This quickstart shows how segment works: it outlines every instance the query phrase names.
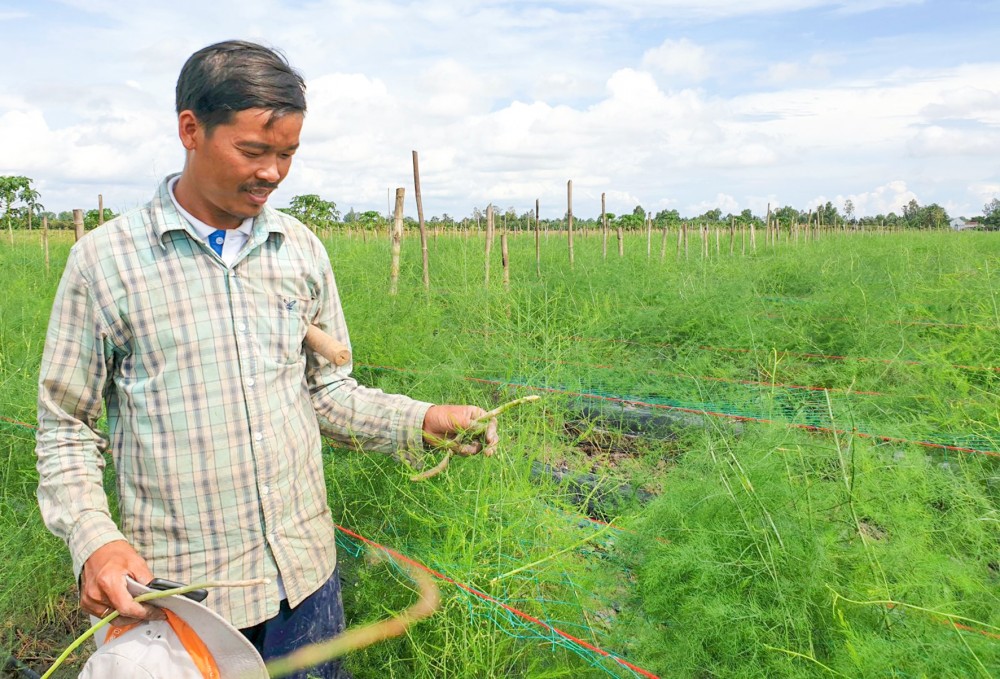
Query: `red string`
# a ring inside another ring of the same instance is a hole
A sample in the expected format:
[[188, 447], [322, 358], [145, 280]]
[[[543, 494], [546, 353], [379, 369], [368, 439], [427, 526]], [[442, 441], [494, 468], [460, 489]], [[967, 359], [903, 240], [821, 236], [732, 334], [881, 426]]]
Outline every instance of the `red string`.
[[337, 528], [346, 534], [383, 551], [398, 559], [403, 561], [490, 603], [494, 604], [521, 618], [543, 627], [558, 635], [602, 656], [609, 658], [639, 674], [650, 679], [659, 679], [658, 675], [649, 672], [615, 655], [555, 627], [546, 622], [518, 609], [472, 587], [460, 582], [392, 549], [384, 546], [339, 525], [335, 524]]
[[[716, 412], [707, 410], [662, 404], [649, 403], [644, 401], [529, 385], [520, 384], [472, 377], [461, 377], [466, 381], [563, 394], [613, 402], [722, 418], [745, 422], [751, 422], [798, 428], [806, 431], [855, 436], [862, 438], [892, 443], [915, 445], [928, 448], [958, 452], [980, 454], [1000, 458], [1000, 452], [922, 441], [867, 433], [855, 430], [850, 431], [813, 425], [772, 420], [765, 418]], [[360, 366], [400, 372], [422, 373], [418, 370], [368, 364], [357, 364]]]

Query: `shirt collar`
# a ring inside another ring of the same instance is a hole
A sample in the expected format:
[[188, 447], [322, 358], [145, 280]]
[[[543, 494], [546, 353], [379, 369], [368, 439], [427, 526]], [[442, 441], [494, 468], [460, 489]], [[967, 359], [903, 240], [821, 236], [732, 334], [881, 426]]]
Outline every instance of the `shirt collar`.
[[[175, 177], [179, 177], [181, 173], [173, 173], [165, 178], [161, 183], [151, 202], [152, 222], [153, 234], [162, 247], [165, 247], [164, 236], [171, 231], [190, 231], [198, 237], [199, 233], [177, 209], [171, 197], [170, 188], [170, 183]], [[253, 224], [250, 239], [256, 243], [263, 243], [271, 232], [285, 236], [286, 231], [280, 220], [275, 215], [272, 207], [265, 205], [259, 215], [253, 219]]]

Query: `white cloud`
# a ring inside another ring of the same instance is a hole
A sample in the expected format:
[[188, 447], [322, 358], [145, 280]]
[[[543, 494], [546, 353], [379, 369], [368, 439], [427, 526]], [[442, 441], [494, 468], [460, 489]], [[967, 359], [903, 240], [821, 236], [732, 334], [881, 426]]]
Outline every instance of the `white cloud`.
[[843, 213], [845, 201], [849, 199], [854, 203], [856, 217], [871, 216], [893, 212], [901, 215], [903, 206], [914, 200], [920, 201], [915, 193], [908, 188], [906, 182], [902, 180], [895, 180], [868, 191], [847, 195], [838, 195], [834, 198], [820, 197], [816, 198], [808, 204], [809, 208], [815, 209], [829, 201], [833, 203]]
[[[310, 109], [293, 171], [275, 199], [280, 204], [299, 193], [320, 193], [346, 208], [385, 210], [386, 189], [412, 185], [411, 149], [420, 150], [425, 211], [459, 216], [491, 201], [525, 210], [541, 197], [543, 214], [563, 214], [566, 180], [573, 178], [579, 215], [597, 214], [604, 191], [612, 212], [630, 211], [637, 204], [765, 213], [766, 203], [802, 205], [818, 194], [853, 196], [859, 213], [896, 210], [910, 193], [945, 205], [948, 194], [978, 210], [987, 187], [995, 185], [1000, 123], [1000, 62], [899, 70], [880, 65], [885, 54], [871, 46], [863, 79], [838, 55], [835, 32], [823, 36], [822, 52], [796, 52], [794, 40], [783, 46], [781, 62], [768, 63], [772, 47], [719, 23], [716, 39], [714, 17], [770, 14], [801, 35], [820, 28], [798, 22], [798, 11], [860, 12], [900, 4], [891, 0], [638, 1], [625, 7], [610, 0], [559, 1], [545, 5], [341, 0], [293, 3], [178, 0], [170, 6], [148, 2], [123, 15], [111, 0], [65, 0], [75, 11], [92, 12], [102, 25], [83, 32], [48, 16], [43, 40], [31, 41], [26, 76], [12, 69], [0, 74], [0, 171], [32, 172], [45, 187], [44, 203], [60, 210], [93, 193], [95, 183], [124, 203], [145, 200], [160, 174], [179, 168], [182, 157], [173, 124], [173, 85], [179, 67], [190, 52], [217, 39], [243, 35], [282, 47], [307, 78]], [[200, 11], [197, 27], [186, 26], [184, 16]]]
[[722, 193], [718, 193], [714, 198], [688, 205], [684, 214], [688, 216], [697, 216], [714, 209], [719, 209], [723, 215], [731, 213], [735, 214], [740, 212], [742, 208], [740, 202], [734, 197], [728, 194]]
[[671, 78], [675, 78], [680, 81], [697, 82], [704, 80], [712, 73], [713, 61], [710, 53], [706, 48], [685, 38], [678, 40], [666, 40], [660, 45], [645, 52], [642, 59], [643, 67]]

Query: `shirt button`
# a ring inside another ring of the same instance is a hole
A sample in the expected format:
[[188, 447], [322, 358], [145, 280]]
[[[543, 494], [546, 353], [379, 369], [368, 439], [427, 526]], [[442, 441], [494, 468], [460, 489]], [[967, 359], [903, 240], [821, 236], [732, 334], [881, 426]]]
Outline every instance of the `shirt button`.
[[224, 243], [224, 239], [220, 237], [218, 237], [215, 239], [215, 243], [218, 244], [222, 244]]
[[269, 486], [267, 485], [263, 485], [261, 489], [262, 496], [263, 495], [267, 495], [269, 492]]
[[261, 432], [258, 432], [254, 433], [254, 438], [256, 441], [260, 441], [263, 439], [263, 435]]
[[248, 378], [247, 383], [248, 386], [251, 387], [255, 386], [255, 379], [251, 377], [252, 378]]
[[239, 332], [245, 332], [247, 328], [246, 324], [242, 322], [238, 324], [238, 328]]

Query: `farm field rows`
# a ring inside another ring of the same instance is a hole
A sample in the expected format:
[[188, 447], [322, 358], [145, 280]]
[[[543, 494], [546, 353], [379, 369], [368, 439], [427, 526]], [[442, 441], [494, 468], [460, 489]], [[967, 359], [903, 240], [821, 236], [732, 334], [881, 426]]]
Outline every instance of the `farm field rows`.
[[[394, 561], [406, 556], [435, 571], [444, 609], [400, 639], [376, 645], [348, 659], [355, 676], [457, 677], [815, 677], [826, 676], [960, 677], [1000, 675], [1000, 270], [1000, 239], [989, 233], [914, 233], [877, 235], [825, 234], [815, 242], [763, 244], [750, 256], [719, 251], [646, 255], [646, 234], [627, 236], [624, 259], [611, 244], [605, 261], [599, 236], [577, 237], [574, 267], [569, 266], [563, 236], [543, 236], [541, 275], [536, 274], [533, 235], [511, 237], [511, 286], [501, 283], [499, 248], [494, 248], [490, 285], [483, 285], [483, 238], [443, 235], [430, 242], [431, 291], [422, 288], [418, 238], [406, 237], [398, 296], [389, 297], [389, 242], [335, 236], [326, 240], [349, 325], [359, 381], [434, 402], [471, 402], [487, 407], [533, 392], [545, 398], [504, 415], [497, 456], [454, 460], [445, 473], [421, 484], [409, 482], [411, 471], [385, 456], [326, 450], [331, 508], [340, 533], [348, 624], [372, 621], [409, 604], [413, 593]], [[0, 590], [0, 648], [41, 669], [82, 629], [67, 551], [42, 525], [35, 503], [33, 441], [35, 385], [49, 309], [70, 242], [53, 242], [50, 274], [34, 235], [21, 233], [15, 246], [0, 245]], [[367, 540], [393, 550], [388, 567], [361, 559]]]

